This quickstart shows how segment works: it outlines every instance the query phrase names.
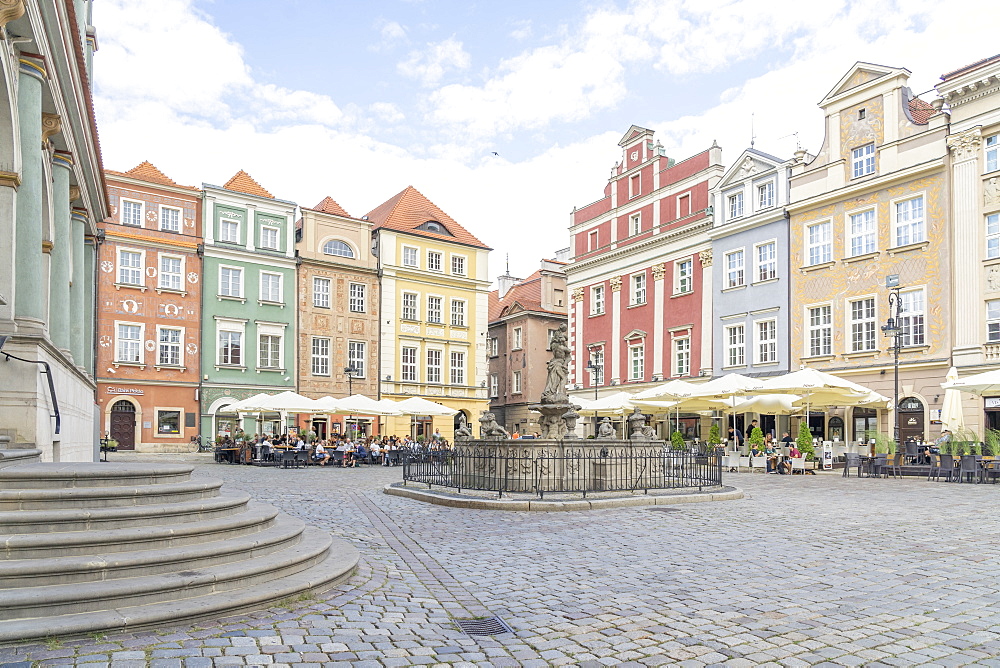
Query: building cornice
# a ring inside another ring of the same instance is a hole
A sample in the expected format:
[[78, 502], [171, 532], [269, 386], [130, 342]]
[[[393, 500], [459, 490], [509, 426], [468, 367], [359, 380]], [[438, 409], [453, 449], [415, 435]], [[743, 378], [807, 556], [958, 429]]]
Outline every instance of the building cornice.
[[[636, 254], [641, 251], [649, 249], [701, 234], [705, 236], [703, 243], [709, 243], [707, 232], [711, 229], [712, 223], [710, 219], [706, 218], [698, 222], [673, 230], [655, 235], [641, 242], [626, 245], [587, 259], [576, 261], [567, 266], [567, 280], [571, 275], [596, 267]], [[697, 248], [698, 242], [690, 244], [692, 248]]]
[[[841, 188], [823, 193], [804, 200], [789, 203], [786, 208], [790, 215], [830, 202], [837, 202], [866, 192], [884, 189], [901, 181], [909, 180], [938, 171], [944, 171], [946, 156], [941, 157], [883, 175], [855, 184], [850, 184]], [[792, 177], [793, 182], [797, 178], [811, 173], [811, 171]], [[792, 184], [792, 191], [796, 187]]]

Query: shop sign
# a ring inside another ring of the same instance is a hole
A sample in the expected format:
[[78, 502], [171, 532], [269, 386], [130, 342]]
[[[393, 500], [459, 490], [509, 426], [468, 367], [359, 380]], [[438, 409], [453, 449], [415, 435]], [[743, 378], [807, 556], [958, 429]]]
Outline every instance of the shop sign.
[[1000, 408], [1000, 397], [985, 397], [985, 408]]
[[144, 395], [144, 390], [137, 388], [129, 388], [109, 386], [107, 389], [107, 394], [119, 394], [140, 395]]

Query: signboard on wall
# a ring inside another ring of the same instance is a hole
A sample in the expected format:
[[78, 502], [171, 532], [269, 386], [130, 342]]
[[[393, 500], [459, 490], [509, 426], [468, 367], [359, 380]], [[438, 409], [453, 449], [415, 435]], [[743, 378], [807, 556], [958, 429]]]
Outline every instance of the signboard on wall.
[[1000, 397], [985, 397], [985, 408], [990, 409], [996, 409], [1000, 408]]

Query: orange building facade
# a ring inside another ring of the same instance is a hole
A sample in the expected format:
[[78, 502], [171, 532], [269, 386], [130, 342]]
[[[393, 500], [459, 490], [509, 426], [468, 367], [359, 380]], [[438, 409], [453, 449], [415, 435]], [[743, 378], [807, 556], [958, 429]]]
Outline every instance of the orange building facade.
[[104, 237], [98, 256], [96, 372], [102, 436], [113, 438], [120, 449], [153, 452], [191, 451], [197, 447], [190, 439], [198, 433], [201, 318], [201, 190], [179, 185], [146, 161], [126, 173], [106, 171], [111, 216], [99, 225]]

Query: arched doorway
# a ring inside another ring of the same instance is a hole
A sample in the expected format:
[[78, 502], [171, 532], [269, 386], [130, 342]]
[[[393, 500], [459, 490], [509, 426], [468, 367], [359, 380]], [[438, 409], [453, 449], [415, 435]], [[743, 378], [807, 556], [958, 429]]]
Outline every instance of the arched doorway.
[[899, 404], [899, 433], [900, 441], [904, 442], [908, 439], [923, 440], [924, 436], [924, 406], [920, 399], [911, 396], [901, 400]]
[[110, 413], [110, 437], [118, 442], [118, 450], [135, 450], [135, 431], [136, 421], [134, 404], [127, 400], [119, 400], [112, 405]]
[[458, 430], [462, 425], [463, 420], [462, 419], [464, 416], [464, 421], [467, 425], [471, 425], [471, 415], [467, 410], [461, 409], [454, 415], [453, 426], [453, 430]]

